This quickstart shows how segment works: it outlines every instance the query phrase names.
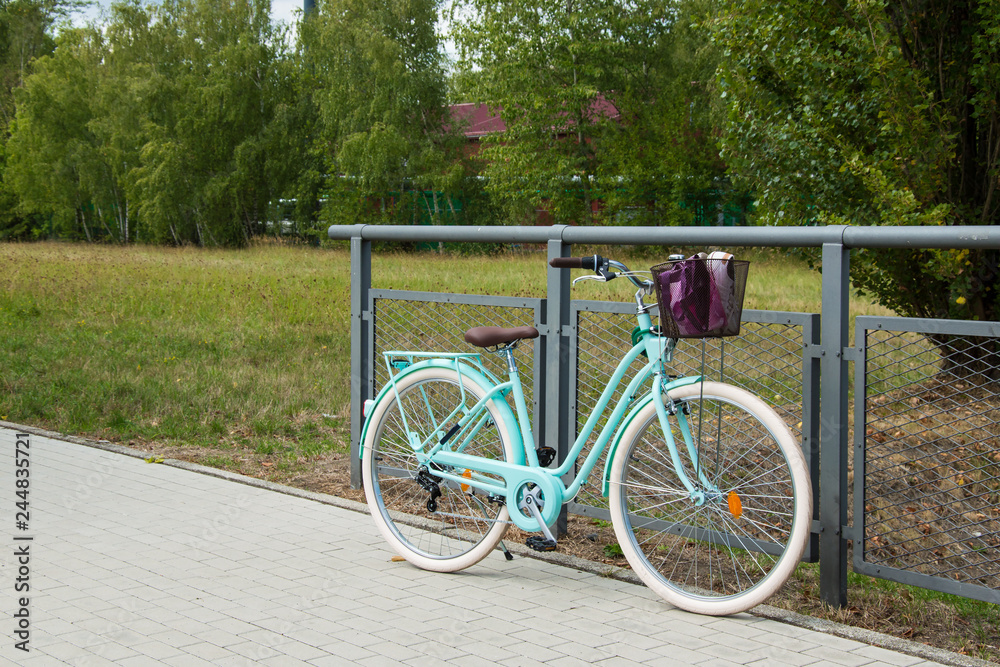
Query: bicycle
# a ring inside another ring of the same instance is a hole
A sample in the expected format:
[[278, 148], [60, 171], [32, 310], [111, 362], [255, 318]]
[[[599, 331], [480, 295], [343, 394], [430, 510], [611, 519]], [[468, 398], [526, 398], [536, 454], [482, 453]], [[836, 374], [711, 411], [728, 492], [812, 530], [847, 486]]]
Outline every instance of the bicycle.
[[[759, 398], [742, 389], [696, 376], [672, 377], [666, 370], [679, 339], [687, 336], [666, 313], [667, 287], [639, 277], [622, 263], [597, 256], [551, 260], [556, 268], [582, 268], [595, 272], [573, 280], [627, 278], [639, 289], [635, 294], [637, 326], [632, 349], [622, 358], [564, 461], [552, 466], [556, 450], [535, 442], [513, 351], [521, 340], [538, 337], [536, 328], [473, 327], [464, 334], [469, 343], [502, 356], [507, 365], [507, 381], [501, 381], [483, 366], [481, 353], [383, 352], [390, 378], [374, 400], [366, 402], [361, 454], [363, 484], [373, 519], [395, 552], [417, 567], [440, 572], [456, 572], [478, 562], [498, 547], [511, 559], [502, 539], [510, 523], [531, 534], [526, 544], [537, 551], [553, 550], [558, 543], [551, 530], [563, 506], [588, 481], [606, 447], [610, 448], [601, 478], [617, 540], [630, 566], [647, 586], [674, 606], [701, 614], [729, 615], [762, 603], [786, 581], [801, 558], [810, 531], [812, 492], [803, 452], [780, 417]], [[645, 354], [648, 361], [631, 379], [569, 485], [565, 482], [631, 364]], [[654, 327], [645, 297], [658, 296], [661, 327]]]

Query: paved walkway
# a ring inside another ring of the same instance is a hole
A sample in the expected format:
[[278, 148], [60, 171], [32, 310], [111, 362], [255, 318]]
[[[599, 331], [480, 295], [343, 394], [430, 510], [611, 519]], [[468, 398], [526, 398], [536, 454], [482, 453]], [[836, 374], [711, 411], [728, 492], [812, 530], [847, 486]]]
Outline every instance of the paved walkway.
[[[863, 643], [749, 615], [721, 619], [696, 616], [671, 608], [643, 587], [532, 559], [504, 560], [499, 554], [458, 575], [431, 574], [395, 561], [366, 514], [169, 465], [152, 464], [122, 454], [36, 435], [29, 436], [29, 520], [27, 530], [16, 527], [15, 431], [0, 428], [0, 472], [2, 579], [0, 586], [0, 663], [24, 665], [280, 665], [569, 665], [835, 665], [879, 667], [939, 664]], [[21, 596], [28, 597], [28, 653], [16, 649]], [[29, 592], [15, 592], [18, 578], [27, 579]]]

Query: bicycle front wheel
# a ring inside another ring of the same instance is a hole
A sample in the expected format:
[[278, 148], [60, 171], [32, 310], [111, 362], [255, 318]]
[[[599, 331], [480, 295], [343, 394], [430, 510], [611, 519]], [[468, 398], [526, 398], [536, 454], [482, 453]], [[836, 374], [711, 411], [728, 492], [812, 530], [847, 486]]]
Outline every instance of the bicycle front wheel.
[[[509, 516], [503, 501], [491, 500], [470, 485], [448, 483], [433, 473], [445, 470], [435, 465], [421, 466], [414, 445], [428, 440], [428, 448], [438, 444], [456, 421], [486, 394], [478, 385], [454, 370], [436, 367], [419, 370], [402, 376], [374, 407], [363, 450], [362, 475], [368, 505], [379, 530], [398, 554], [422, 569], [443, 572], [457, 571], [475, 564], [495, 548], [507, 528]], [[487, 403], [474, 437], [462, 451], [467, 454], [498, 460], [511, 460], [510, 442], [497, 398]], [[448, 470], [468, 477], [472, 472]]]
[[711, 615], [727, 615], [746, 610], [766, 600], [787, 580], [802, 556], [810, 530], [812, 498], [810, 482], [802, 451], [782, 419], [761, 400], [741, 389], [714, 381], [672, 389], [669, 394], [678, 412], [669, 420], [683, 470], [694, 489], [689, 489], [682, 482], [673, 462], [653, 403], [646, 405], [624, 432], [610, 472], [610, 508], [617, 537], [625, 556], [643, 582], [669, 603], [692, 612]]

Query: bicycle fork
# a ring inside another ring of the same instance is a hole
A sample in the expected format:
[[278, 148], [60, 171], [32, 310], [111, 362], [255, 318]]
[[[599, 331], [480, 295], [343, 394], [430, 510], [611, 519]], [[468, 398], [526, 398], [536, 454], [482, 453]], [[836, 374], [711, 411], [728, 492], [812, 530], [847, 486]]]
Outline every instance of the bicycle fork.
[[[680, 406], [667, 397], [669, 403], [665, 402], [667, 384], [663, 382], [664, 376], [660, 371], [654, 374], [655, 387], [663, 387], [663, 390], [653, 392], [653, 401], [666, 445], [670, 454], [671, 461], [680, 481], [688, 492], [690, 498], [696, 506], [701, 506], [708, 500], [714, 500], [722, 497], [722, 493], [718, 487], [708, 480], [701, 468], [699, 460], [699, 449], [694, 439], [688, 419], [691, 412], [685, 400]], [[697, 475], [698, 486], [690, 479], [683, 466], [677, 444], [674, 438], [671, 418], [676, 419], [692, 468]]]

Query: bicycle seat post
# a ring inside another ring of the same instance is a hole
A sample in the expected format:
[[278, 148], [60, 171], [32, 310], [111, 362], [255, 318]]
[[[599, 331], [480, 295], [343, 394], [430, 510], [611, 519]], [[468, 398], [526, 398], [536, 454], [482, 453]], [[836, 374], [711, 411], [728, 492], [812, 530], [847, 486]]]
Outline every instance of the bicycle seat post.
[[508, 375], [512, 377], [517, 374], [517, 370], [516, 361], [514, 355], [514, 350], [516, 347], [516, 342], [499, 349], [497, 353], [501, 353], [505, 356], [507, 364]]

